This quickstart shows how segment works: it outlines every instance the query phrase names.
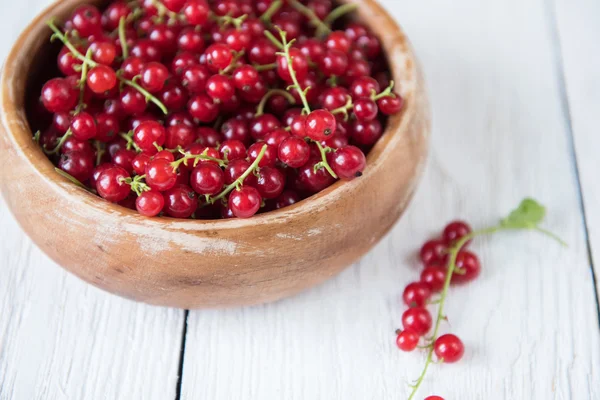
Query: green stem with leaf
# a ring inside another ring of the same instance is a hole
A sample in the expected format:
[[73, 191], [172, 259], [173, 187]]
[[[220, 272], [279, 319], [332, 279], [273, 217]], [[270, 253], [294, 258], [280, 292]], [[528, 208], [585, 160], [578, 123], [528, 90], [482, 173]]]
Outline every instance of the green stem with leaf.
[[519, 207], [511, 212], [509, 216], [501, 221], [498, 225], [488, 228], [473, 232], [459, 239], [448, 251], [449, 256], [448, 267], [445, 280], [440, 299], [436, 301], [438, 304], [438, 310], [434, 327], [432, 337], [427, 346], [424, 347], [428, 349], [426, 361], [421, 374], [414, 385], [412, 387], [412, 391], [407, 400], [413, 400], [419, 388], [423, 381], [429, 366], [433, 362], [434, 344], [437, 339], [441, 323], [445, 318], [444, 313], [444, 308], [453, 274], [457, 272], [456, 260], [459, 252], [469, 241], [476, 237], [493, 234], [501, 231], [510, 230], [533, 230], [544, 234], [555, 240], [565, 247], [567, 244], [554, 234], [538, 226], [545, 216], [545, 208], [536, 201], [532, 199], [525, 199], [520, 203]]

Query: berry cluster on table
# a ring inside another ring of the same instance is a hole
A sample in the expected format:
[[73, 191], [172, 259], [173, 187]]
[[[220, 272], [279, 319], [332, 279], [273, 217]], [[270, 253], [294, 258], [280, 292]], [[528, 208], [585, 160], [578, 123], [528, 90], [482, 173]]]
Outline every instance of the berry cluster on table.
[[338, 5], [328, 0], [212, 0], [117, 0], [101, 10], [92, 5], [78, 6], [64, 24], [49, 20], [53, 40], [63, 44], [56, 59], [61, 75], [47, 80], [42, 88], [36, 119], [49, 121], [34, 137], [63, 176], [107, 200], [137, 210], [141, 215], [200, 219], [247, 218], [259, 213], [290, 206], [332, 185], [337, 179], [350, 180], [361, 177], [367, 163], [365, 155], [383, 134], [387, 116], [401, 112], [404, 99], [395, 91], [380, 41], [367, 26], [349, 18], [358, 6], [351, 4]]

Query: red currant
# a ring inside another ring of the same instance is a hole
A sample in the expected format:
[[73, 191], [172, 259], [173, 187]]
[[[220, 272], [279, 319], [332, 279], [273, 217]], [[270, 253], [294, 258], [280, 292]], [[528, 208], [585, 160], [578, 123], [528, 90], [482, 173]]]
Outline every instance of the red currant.
[[322, 109], [313, 111], [306, 117], [305, 128], [305, 132], [306, 136], [313, 140], [318, 141], [324, 140], [335, 133], [336, 129], [336, 119], [329, 111]]
[[106, 169], [102, 172], [100, 174], [96, 181], [96, 188], [99, 195], [108, 201], [116, 203], [125, 199], [130, 193], [130, 187], [124, 180], [130, 177], [130, 176], [125, 169], [117, 166], [113, 166]]
[[396, 340], [397, 347], [401, 350], [407, 352], [413, 351], [417, 347], [420, 337], [417, 333], [409, 329], [405, 329], [405, 330], [398, 332]]
[[148, 62], [143, 68], [141, 72], [141, 77], [140, 82], [142, 86], [147, 90], [152, 93], [156, 93], [162, 90], [169, 75], [168, 69], [162, 64], [158, 62]]
[[463, 357], [464, 353], [464, 346], [461, 340], [456, 336], [452, 334], [446, 334], [437, 338], [434, 344], [434, 351], [437, 357], [445, 363], [454, 363], [458, 361]]
[[431, 296], [431, 290], [427, 283], [419, 282], [414, 282], [407, 285], [403, 293], [403, 299], [405, 303], [410, 307], [418, 306], [421, 307], [426, 305], [428, 300]]
[[71, 124], [71, 131], [73, 135], [76, 139], [84, 141], [91, 139], [95, 137], [97, 132], [96, 123], [93, 117], [89, 113], [85, 112], [81, 112], [73, 117]]
[[366, 166], [366, 159], [364, 153], [358, 148], [354, 146], [344, 146], [327, 155], [328, 162], [333, 170], [338, 176], [340, 179], [349, 180], [362, 176], [362, 173]]
[[171, 163], [167, 160], [159, 158], [160, 159], [154, 159], [147, 163], [145, 170], [146, 182], [152, 189], [159, 191], [165, 191], [173, 188], [177, 180], [177, 174]]
[[164, 210], [165, 214], [171, 217], [178, 218], [189, 218], [196, 210], [198, 206], [198, 200], [195, 192], [190, 187], [180, 184], [164, 192], [164, 201], [165, 199]]
[[42, 89], [41, 98], [44, 106], [48, 111], [56, 113], [59, 112], [69, 112], [74, 108], [78, 100], [78, 94], [74, 87], [65, 79], [61, 78], [54, 78], [45, 83]]
[[432, 325], [432, 318], [430, 313], [423, 307], [413, 307], [415, 308], [410, 308], [403, 313], [402, 317], [402, 321], [404, 329], [409, 329], [413, 331], [417, 334], [421, 336], [425, 335], [431, 329]]
[[427, 265], [434, 262], [445, 264], [447, 260], [447, 248], [444, 242], [440, 240], [430, 240], [425, 243], [422, 247], [420, 251], [420, 258], [423, 264]]
[[438, 292], [442, 290], [446, 280], [447, 272], [446, 268], [435, 263], [430, 263], [422, 272], [420, 277], [420, 281], [428, 285], [432, 292]]
[[310, 147], [302, 138], [291, 136], [281, 142], [278, 149], [278, 153], [279, 159], [289, 167], [294, 168], [299, 168], [308, 162], [310, 155]]
[[248, 218], [254, 216], [260, 208], [262, 201], [261, 195], [255, 187], [248, 186], [244, 186], [239, 189], [234, 190], [230, 195], [228, 201], [229, 207], [234, 215], [239, 218]]
[[480, 275], [481, 271], [481, 265], [476, 255], [466, 250], [462, 250], [457, 254], [456, 263], [456, 267], [455, 272], [452, 276], [452, 283], [464, 283], [469, 282], [475, 279]]
[[453, 221], [446, 226], [444, 230], [442, 235], [443, 239], [447, 246], [450, 246], [457, 241], [472, 232], [471, 227], [466, 223], [462, 221]]
[[98, 65], [90, 70], [88, 74], [87, 81], [87, 85], [94, 93], [99, 94], [111, 91], [116, 85], [117, 79], [115, 71], [111, 67], [104, 65]]

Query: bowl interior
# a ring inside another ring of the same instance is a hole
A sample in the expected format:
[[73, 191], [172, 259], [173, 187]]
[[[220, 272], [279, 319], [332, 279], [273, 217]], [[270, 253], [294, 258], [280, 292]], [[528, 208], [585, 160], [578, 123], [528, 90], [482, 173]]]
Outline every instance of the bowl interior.
[[[54, 166], [37, 145], [32, 145], [32, 132], [48, 127], [49, 121], [33, 118], [32, 110], [36, 106], [40, 88], [47, 79], [59, 75], [55, 59], [61, 47], [60, 43], [49, 43], [51, 31], [45, 24], [50, 19], [64, 20], [77, 5], [90, 2], [83, 0], [68, 0], [56, 2], [38, 16], [19, 38], [7, 60], [3, 74], [4, 87], [2, 101], [6, 115], [16, 119], [18, 129], [9, 129], [10, 140], [14, 140], [29, 162], [46, 181], [84, 205], [116, 215], [142, 219], [148, 223], [148, 219], [129, 209], [105, 201], [100, 198], [77, 187], [55, 172]], [[384, 134], [367, 155], [367, 169], [361, 179], [368, 179], [379, 167], [382, 161], [387, 155], [386, 148], [402, 131], [403, 117], [413, 108], [413, 96], [416, 78], [414, 58], [407, 40], [400, 28], [375, 1], [343, 0], [339, 3], [358, 3], [357, 19], [367, 24], [380, 39], [387, 59], [392, 77], [396, 83], [396, 90], [400, 92], [406, 102], [400, 114], [388, 118]], [[256, 215], [251, 220], [178, 220], [178, 224], [188, 224], [197, 228], [201, 225], [209, 229], [232, 228], [236, 226], [262, 223], [285, 216], [308, 212], [316, 207], [320, 207], [351, 190], [356, 183], [352, 181], [338, 181], [327, 189], [287, 208]], [[158, 224], [171, 219], [166, 217], [150, 219]], [[105, 1], [91, 2], [101, 6]]]

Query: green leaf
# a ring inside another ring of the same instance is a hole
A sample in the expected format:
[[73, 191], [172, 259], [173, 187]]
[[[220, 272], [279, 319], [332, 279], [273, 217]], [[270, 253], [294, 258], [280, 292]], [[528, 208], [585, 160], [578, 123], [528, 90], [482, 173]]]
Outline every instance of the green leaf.
[[534, 199], [526, 198], [520, 204], [518, 208], [512, 211], [508, 217], [501, 221], [501, 225], [506, 228], [518, 229], [523, 228], [534, 228], [544, 219], [546, 212], [545, 207], [540, 204]]

